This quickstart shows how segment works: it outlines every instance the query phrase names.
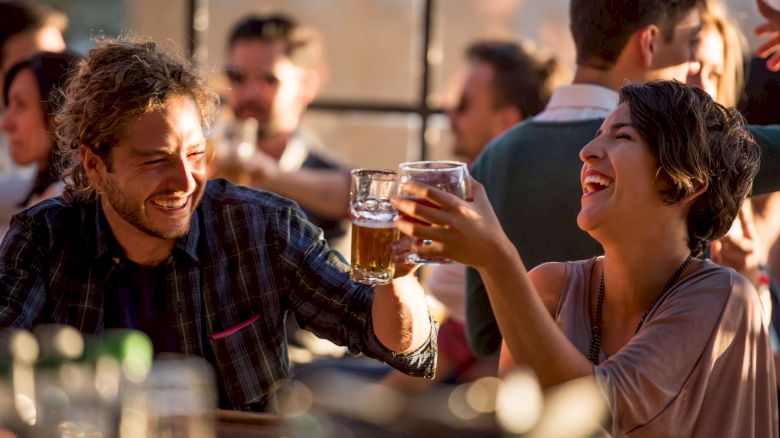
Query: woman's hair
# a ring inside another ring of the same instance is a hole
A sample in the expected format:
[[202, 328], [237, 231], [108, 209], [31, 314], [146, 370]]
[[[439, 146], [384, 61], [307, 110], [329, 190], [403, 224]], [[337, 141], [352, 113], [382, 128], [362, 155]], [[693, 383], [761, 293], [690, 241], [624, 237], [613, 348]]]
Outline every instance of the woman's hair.
[[676, 82], [660, 81], [642, 84], [630, 83], [620, 89], [620, 101], [628, 105], [632, 124], [647, 143], [659, 166], [656, 183], [665, 202], [673, 204], [705, 187], [704, 191], [693, 200], [687, 217], [688, 245], [694, 255], [704, 250], [709, 242], [722, 236], [727, 232], [735, 218], [742, 202], [751, 190], [753, 179], [758, 172], [760, 152], [754, 138], [745, 128], [742, 116], [734, 108], [727, 108], [717, 103], [703, 90]]
[[203, 125], [208, 125], [216, 108], [217, 98], [191, 63], [171, 50], [162, 48], [158, 43], [137, 39], [105, 39], [97, 42], [96, 46], [80, 64], [65, 92], [65, 101], [56, 118], [60, 152], [60, 172], [66, 182], [66, 196], [70, 199], [89, 200], [95, 198], [95, 189], [84, 170], [79, 151], [81, 146], [85, 146], [102, 159], [107, 167], [111, 169], [111, 150], [126, 133], [127, 127], [144, 114], [164, 107], [175, 97], [190, 96], [198, 107]]
[[[3, 98], [5, 106], [9, 106], [9, 91], [12, 84], [20, 72], [29, 69], [33, 74], [39, 91], [40, 105], [44, 125], [53, 130], [54, 122], [54, 117], [61, 107], [62, 101], [62, 90], [66, 85], [77, 62], [82, 58], [78, 55], [68, 51], [60, 53], [48, 52], [41, 52], [34, 55], [29, 58], [11, 66], [5, 76], [3, 84]], [[51, 164], [56, 158], [56, 143], [54, 134], [51, 130], [49, 134], [52, 140], [52, 149], [44, 169], [50, 172], [54, 170]]]
[[728, 107], [736, 106], [741, 96], [745, 80], [744, 54], [748, 45], [738, 25], [733, 22], [725, 5], [719, 0], [707, 0], [706, 5], [700, 8], [702, 24], [702, 31], [713, 28], [722, 37], [724, 48], [724, 55], [723, 73], [718, 82], [716, 101], [721, 104]]
[[62, 90], [65, 86], [75, 66], [81, 57], [74, 53], [65, 51], [61, 53], [47, 52], [40, 52], [12, 66], [6, 74], [3, 84], [3, 98], [5, 106], [9, 106], [9, 90], [15, 78], [23, 70], [30, 69], [34, 75], [39, 92], [42, 110], [45, 120], [48, 124], [60, 108], [62, 103]]

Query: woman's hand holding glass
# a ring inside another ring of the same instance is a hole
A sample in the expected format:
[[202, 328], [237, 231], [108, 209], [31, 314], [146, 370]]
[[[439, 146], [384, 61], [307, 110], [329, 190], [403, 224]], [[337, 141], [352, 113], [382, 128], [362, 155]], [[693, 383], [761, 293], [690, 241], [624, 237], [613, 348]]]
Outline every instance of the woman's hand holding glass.
[[[425, 258], [445, 258], [478, 268], [486, 266], [490, 263], [491, 256], [511, 246], [500, 225], [482, 185], [470, 178], [473, 201], [468, 201], [430, 186], [412, 182], [405, 183], [402, 188], [405, 193], [412, 195], [414, 199], [396, 197], [391, 201], [401, 214], [397, 227], [402, 234], [413, 237], [415, 241], [406, 242], [406, 246], [398, 245], [394, 246], [394, 259], [398, 262], [404, 260], [409, 251]], [[423, 244], [423, 240], [430, 240], [430, 243]], [[434, 205], [428, 207], [423, 202]]]

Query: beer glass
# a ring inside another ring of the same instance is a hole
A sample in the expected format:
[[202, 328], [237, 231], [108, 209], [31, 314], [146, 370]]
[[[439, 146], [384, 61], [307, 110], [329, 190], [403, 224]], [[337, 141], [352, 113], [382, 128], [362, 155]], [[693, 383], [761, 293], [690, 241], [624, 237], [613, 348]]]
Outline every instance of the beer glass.
[[371, 285], [386, 284], [392, 281], [395, 268], [388, 245], [398, 240], [398, 232], [395, 227], [398, 217], [398, 211], [390, 204], [390, 198], [397, 195], [398, 185], [398, 173], [392, 170], [356, 169], [351, 172], [350, 205], [352, 228], [351, 263], [350, 276], [354, 281]]
[[207, 142], [207, 149], [214, 149], [214, 154], [216, 169], [216, 176], [225, 178], [238, 185], [251, 186], [251, 175], [246, 168], [246, 161], [252, 157], [255, 152], [258, 128], [258, 121], [252, 117], [247, 119], [215, 127]]
[[[462, 199], [468, 199], [470, 195], [470, 189], [468, 185], [468, 169], [466, 163], [455, 161], [418, 161], [400, 163], [400, 184], [411, 181], [431, 186], [452, 194]], [[407, 258], [407, 262], [418, 264], [439, 264], [450, 263], [449, 259], [435, 258], [426, 258], [420, 257], [415, 254], [410, 254]], [[412, 196], [401, 191], [400, 196], [415, 200], [424, 205], [432, 206], [428, 201], [416, 199]], [[416, 219], [405, 217], [409, 221], [422, 223]], [[423, 244], [431, 244], [430, 240], [423, 240]]]

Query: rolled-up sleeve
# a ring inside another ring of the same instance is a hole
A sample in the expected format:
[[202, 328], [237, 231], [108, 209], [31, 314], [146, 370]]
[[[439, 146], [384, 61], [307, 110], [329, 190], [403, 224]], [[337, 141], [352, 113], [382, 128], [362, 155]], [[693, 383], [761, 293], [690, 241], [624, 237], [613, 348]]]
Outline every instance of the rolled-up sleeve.
[[278, 235], [283, 237], [281, 250], [283, 266], [289, 280], [288, 288], [287, 305], [302, 327], [320, 337], [346, 347], [353, 354], [360, 353], [388, 364], [409, 375], [432, 378], [435, 372], [437, 352], [436, 341], [437, 327], [431, 319], [431, 333], [427, 341], [416, 351], [402, 355], [387, 349], [374, 335], [371, 312], [374, 296], [374, 288], [353, 282], [348, 275], [349, 267], [341, 255], [329, 248], [320, 230], [306, 220], [300, 210], [294, 206], [280, 211], [275, 226], [283, 230]]

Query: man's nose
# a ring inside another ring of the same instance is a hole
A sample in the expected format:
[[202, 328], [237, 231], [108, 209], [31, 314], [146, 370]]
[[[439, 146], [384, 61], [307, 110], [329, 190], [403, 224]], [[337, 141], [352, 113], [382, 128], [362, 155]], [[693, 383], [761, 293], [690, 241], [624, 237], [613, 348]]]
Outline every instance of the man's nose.
[[693, 60], [688, 62], [688, 76], [693, 76], [698, 75], [701, 71], [701, 62], [697, 60]]
[[260, 80], [247, 79], [243, 83], [241, 87], [242, 93], [248, 96], [257, 97], [262, 96], [268, 93], [271, 87], [266, 81]]
[[178, 158], [172, 167], [171, 176], [172, 185], [175, 190], [190, 194], [194, 190], [197, 183], [193, 175], [193, 173], [198, 171], [193, 163], [192, 164], [187, 156]]

